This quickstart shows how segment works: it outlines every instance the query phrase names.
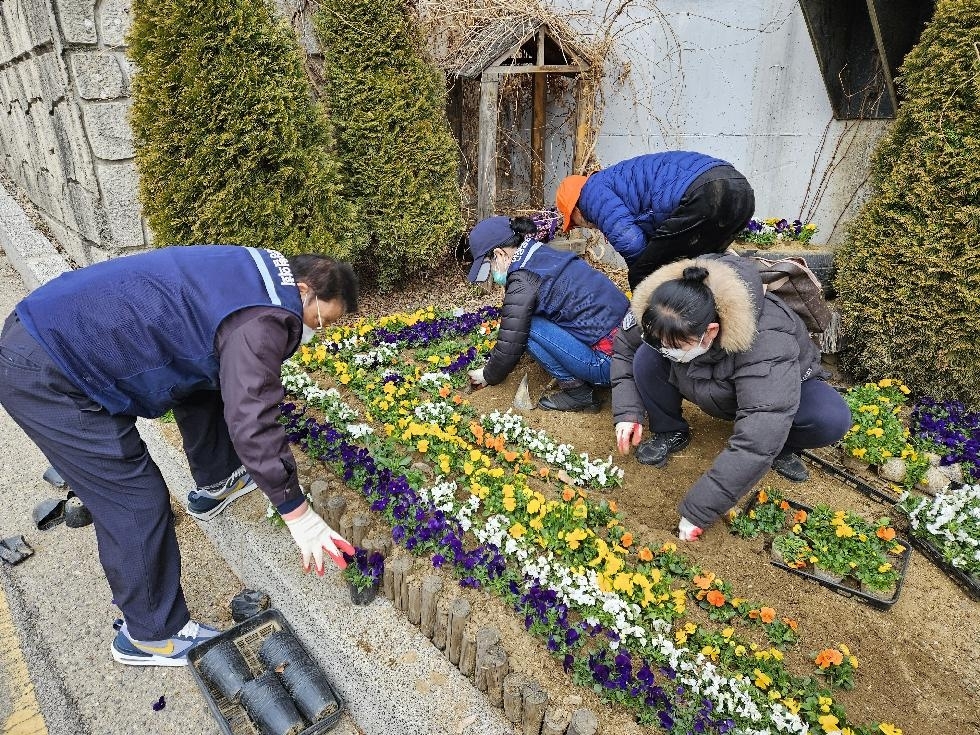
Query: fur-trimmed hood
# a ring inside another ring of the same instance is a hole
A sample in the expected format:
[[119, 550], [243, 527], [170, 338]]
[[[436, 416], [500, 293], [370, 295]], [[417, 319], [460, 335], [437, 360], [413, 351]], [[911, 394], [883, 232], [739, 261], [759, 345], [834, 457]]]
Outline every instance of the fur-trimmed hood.
[[642, 324], [642, 317], [656, 288], [668, 281], [681, 278], [685, 268], [692, 266], [704, 267], [708, 272], [706, 283], [714, 296], [719, 317], [720, 331], [717, 342], [721, 348], [730, 353], [744, 352], [750, 349], [755, 339], [764, 296], [762, 284], [755, 261], [732, 254], [703, 256], [674, 262], [660, 268], [642, 281], [633, 292], [630, 309], [638, 324]]

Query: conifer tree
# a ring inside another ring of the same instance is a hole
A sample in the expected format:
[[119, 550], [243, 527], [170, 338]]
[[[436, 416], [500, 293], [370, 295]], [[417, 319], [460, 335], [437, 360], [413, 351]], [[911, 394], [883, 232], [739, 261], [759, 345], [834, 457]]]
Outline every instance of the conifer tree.
[[903, 64], [900, 85], [903, 99], [894, 123], [877, 147], [871, 165], [869, 197], [836, 254], [838, 303], [846, 336], [842, 364], [860, 379], [901, 378], [917, 392], [944, 398], [957, 398], [980, 407], [980, 56], [980, 0], [938, 0], [934, 17]]

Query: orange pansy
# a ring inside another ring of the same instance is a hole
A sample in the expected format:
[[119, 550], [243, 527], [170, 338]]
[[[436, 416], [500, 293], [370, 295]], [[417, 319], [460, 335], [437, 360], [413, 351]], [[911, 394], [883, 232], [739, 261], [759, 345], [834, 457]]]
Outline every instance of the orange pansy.
[[772, 623], [776, 617], [776, 612], [773, 608], [769, 607], [763, 607], [760, 611], [760, 617], [763, 623], [768, 624]]
[[647, 547], [643, 547], [639, 552], [639, 560], [646, 562], [652, 561], [653, 557], [651, 550]]
[[885, 541], [889, 541], [893, 540], [896, 534], [894, 529], [889, 527], [879, 527], [876, 531], [876, 536]]
[[692, 581], [692, 583], [701, 589], [705, 590], [710, 587], [715, 578], [714, 573], [710, 572], [703, 572], [705, 573], [695, 576]]
[[620, 542], [621, 546], [625, 548], [629, 548], [633, 543], [633, 538], [631, 533], [627, 532], [621, 537]]
[[726, 601], [725, 595], [720, 590], [711, 590], [706, 597], [707, 601], [712, 605], [716, 607], [722, 607]]

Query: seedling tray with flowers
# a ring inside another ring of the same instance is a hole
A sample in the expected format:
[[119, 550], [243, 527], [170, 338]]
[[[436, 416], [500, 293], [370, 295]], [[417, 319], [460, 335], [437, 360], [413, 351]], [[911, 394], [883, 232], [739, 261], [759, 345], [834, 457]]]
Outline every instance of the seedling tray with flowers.
[[911, 557], [910, 544], [897, 536], [886, 516], [873, 523], [853, 513], [820, 505], [812, 507], [784, 498], [777, 490], [762, 489], [754, 495], [744, 513], [737, 516], [732, 523], [733, 533], [750, 539], [763, 534], [773, 537], [767, 543], [773, 565], [814, 581], [843, 595], [852, 597], [881, 610], [889, 609], [898, 599]]
[[899, 507], [908, 514], [909, 534], [912, 544], [956, 582], [974, 599], [980, 599], [980, 484], [954, 486], [932, 498], [909, 496]]

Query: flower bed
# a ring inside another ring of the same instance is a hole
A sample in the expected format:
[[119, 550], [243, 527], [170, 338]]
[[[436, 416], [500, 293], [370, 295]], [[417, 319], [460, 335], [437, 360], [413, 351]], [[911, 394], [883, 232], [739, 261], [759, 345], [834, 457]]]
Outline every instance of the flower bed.
[[[642, 545], [625, 526], [614, 501], [591, 499], [588, 490], [612, 487], [622, 482], [622, 471], [608, 459], [594, 459], [555, 442], [511, 414], [480, 415], [455, 391], [466, 384], [461, 368], [492, 346], [493, 312], [451, 317], [423, 311], [331, 332], [329, 343], [305, 347], [283, 371], [288, 390], [306, 400], [308, 408], [284, 407], [289, 438], [332, 466], [391, 525], [393, 538], [414, 554], [431, 554], [432, 565], [453, 568], [463, 586], [485, 588], [504, 598], [578, 682], [631, 709], [642, 722], [658, 723], [670, 732], [803, 732], [830, 722], [846, 724], [845, 713], [813, 679], [792, 675], [784, 664], [782, 649], [795, 645], [797, 622], [764, 605], [739, 598], [726, 582], [690, 564], [671, 543], [655, 548]], [[762, 649], [729, 626], [720, 630], [685, 618], [690, 599], [703, 609], [710, 621], [760, 627], [774, 646]], [[336, 391], [324, 390], [308, 371], [322, 371], [360, 401], [361, 411], [346, 405]]]
[[980, 481], [980, 412], [969, 412], [961, 401], [948, 401], [940, 402], [927, 396], [916, 402], [912, 412], [911, 424], [917, 437], [934, 445], [942, 456], [941, 464], [946, 466], [959, 463], [962, 467], [962, 478], [970, 483]]
[[771, 218], [762, 220], [751, 219], [748, 225], [739, 235], [739, 240], [757, 245], [770, 246], [779, 243], [787, 242], [807, 244], [817, 232], [817, 226], [809, 222], [805, 224], [798, 219], [790, 221], [778, 218]]
[[854, 596], [884, 610], [897, 600], [910, 556], [908, 544], [898, 538], [887, 516], [872, 524], [856, 514], [819, 505], [812, 508], [785, 498], [772, 488], [758, 492], [747, 512], [736, 517], [732, 524], [732, 532], [746, 538], [753, 538], [761, 534], [772, 535], [770, 546], [773, 564], [816, 581], [837, 591]]

